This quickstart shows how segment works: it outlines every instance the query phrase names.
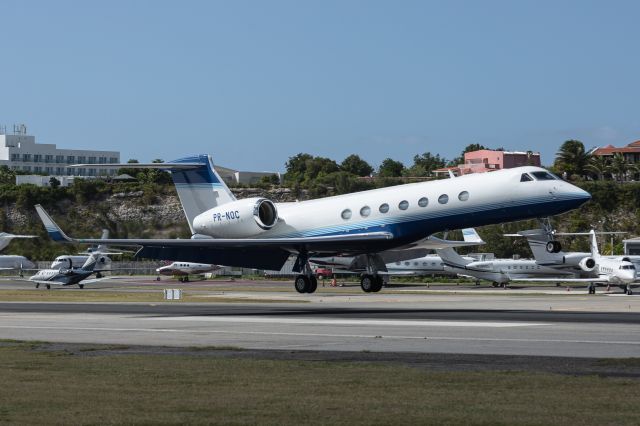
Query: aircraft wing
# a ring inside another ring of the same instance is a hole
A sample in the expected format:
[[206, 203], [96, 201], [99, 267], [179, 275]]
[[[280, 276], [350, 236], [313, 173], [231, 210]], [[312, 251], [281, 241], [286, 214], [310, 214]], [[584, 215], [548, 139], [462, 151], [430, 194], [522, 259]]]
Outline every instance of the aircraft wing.
[[393, 239], [393, 234], [386, 232], [368, 232], [325, 236], [282, 238], [257, 238], [235, 239], [202, 238], [192, 239], [114, 239], [70, 238], [65, 234], [40, 205], [35, 205], [36, 209], [49, 235], [54, 241], [87, 244], [99, 244], [142, 247], [135, 256], [157, 259], [173, 259], [201, 263], [216, 264], [274, 270], [279, 270], [293, 252], [306, 251], [310, 253], [357, 253], [366, 252], [370, 243], [387, 241]]
[[517, 277], [509, 276], [510, 281], [531, 282], [586, 282], [584, 283], [593, 282], [606, 282], [601, 278], [565, 278], [561, 277], [553, 278], [521, 278]]

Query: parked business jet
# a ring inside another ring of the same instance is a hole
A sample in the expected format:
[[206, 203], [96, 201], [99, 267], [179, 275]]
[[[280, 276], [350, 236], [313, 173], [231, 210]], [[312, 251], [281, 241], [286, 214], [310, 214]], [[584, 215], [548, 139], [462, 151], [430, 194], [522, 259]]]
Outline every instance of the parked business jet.
[[90, 276], [101, 271], [95, 269], [98, 264], [98, 254], [92, 254], [81, 268], [74, 268], [69, 265], [69, 268], [49, 269], [41, 270], [27, 280], [34, 283], [37, 289], [41, 284], [45, 285], [48, 290], [53, 285], [68, 286], [77, 284], [82, 289], [85, 284], [94, 283], [109, 278], [86, 279]]
[[[564, 275], [570, 278], [575, 276], [572, 273], [563, 271], [538, 264], [536, 260], [528, 259], [501, 259], [479, 260], [473, 258], [460, 256], [453, 248], [447, 248], [443, 249], [437, 249], [436, 252], [441, 258], [444, 264], [444, 269], [455, 274], [484, 280], [491, 281], [495, 287], [500, 286], [505, 286], [509, 281], [528, 278], [558, 277], [560, 275]], [[482, 241], [475, 229], [469, 229], [465, 232], [472, 235], [474, 239]]]
[[[379, 272], [386, 268], [378, 253], [399, 248], [436, 248], [427, 236], [441, 231], [559, 214], [580, 206], [591, 198], [588, 193], [556, 177], [540, 167], [523, 167], [436, 181], [414, 183], [307, 201], [277, 204], [265, 198], [236, 199], [214, 169], [211, 156], [201, 155], [166, 163], [109, 165], [104, 166], [166, 169], [171, 173], [192, 234], [192, 239], [109, 239], [101, 242], [114, 245], [141, 246], [136, 256], [146, 258], [208, 263], [279, 271], [291, 254], [298, 256], [293, 271], [300, 273], [294, 281], [297, 292], [312, 293], [318, 286], [308, 259], [313, 256], [362, 255], [367, 259], [367, 273], [361, 277], [361, 286], [366, 292], [383, 285]], [[36, 207], [50, 236], [56, 241], [93, 244], [101, 241], [87, 238], [74, 239], [67, 237], [41, 207]]]
[[[515, 235], [525, 236], [538, 263], [559, 270], [576, 270], [591, 275], [591, 277], [571, 279], [562, 279], [562, 281], [575, 282], [589, 282], [589, 294], [595, 294], [597, 284], [607, 284], [619, 286], [628, 295], [632, 294], [632, 285], [636, 280], [637, 270], [632, 260], [636, 260], [637, 256], [604, 256], [599, 253], [595, 229], [585, 233], [557, 233], [553, 235], [589, 235], [591, 240], [590, 253], [580, 252], [570, 252], [556, 251], [551, 243], [552, 239], [551, 234], [544, 229], [521, 231]], [[556, 244], [557, 248], [561, 246]]]
[[17, 255], [0, 255], [0, 270], [16, 270], [21, 271], [27, 269], [35, 269], [35, 264], [23, 256]]
[[[409, 252], [396, 250], [382, 252], [378, 254], [385, 263], [386, 271], [380, 273], [393, 276], [420, 276], [437, 274], [442, 275], [456, 275], [456, 273], [446, 269], [442, 259], [436, 254], [421, 255], [427, 250], [413, 249]], [[366, 272], [366, 261], [361, 257], [332, 256], [320, 258], [310, 258], [311, 263], [332, 268], [338, 273], [359, 273]], [[462, 232], [464, 241], [438, 240], [443, 247], [455, 247], [474, 246], [486, 244], [473, 228], [464, 228]], [[470, 261], [478, 260], [473, 257], [464, 257]], [[413, 254], [417, 257], [407, 258]], [[429, 238], [434, 240], [434, 236]]]
[[[98, 265], [101, 270], [109, 270], [111, 267], [111, 259], [108, 255], [122, 255], [122, 252], [114, 252], [109, 250], [108, 245], [104, 244], [100, 244], [89, 248], [84, 252], [73, 255], [61, 255], [55, 258], [50, 267], [52, 269], [57, 269], [71, 265], [71, 267], [78, 268], [85, 264], [91, 254], [97, 253], [101, 254], [98, 258]], [[101, 239], [102, 240], [109, 238], [109, 232], [107, 229], [103, 229]]]
[[[0, 270], [19, 270], [21, 274], [23, 269], [34, 269], [35, 265], [29, 260], [26, 257], [18, 255], [0, 255]], [[0, 251], [7, 247], [12, 240], [18, 238], [38, 238], [34, 235], [18, 235], [2, 232], [0, 232]]]
[[220, 269], [220, 265], [205, 264], [189, 262], [173, 262], [169, 264], [156, 269], [156, 272], [161, 275], [172, 276], [179, 276], [181, 282], [189, 282], [188, 275], [193, 275], [202, 274]]

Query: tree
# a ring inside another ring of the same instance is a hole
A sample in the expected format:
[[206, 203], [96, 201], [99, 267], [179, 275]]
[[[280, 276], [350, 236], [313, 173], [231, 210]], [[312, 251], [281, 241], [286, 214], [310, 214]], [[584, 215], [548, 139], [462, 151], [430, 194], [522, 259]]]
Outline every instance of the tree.
[[612, 156], [610, 170], [615, 177], [619, 182], [626, 180], [628, 171], [637, 171], [637, 167], [627, 162], [623, 154], [621, 153], [616, 153]]
[[480, 144], [474, 143], [466, 146], [463, 150], [460, 156], [455, 158], [446, 165], [451, 166], [456, 166], [459, 164], [464, 164], [464, 154], [468, 152], [471, 152], [486, 149], [490, 149]]
[[437, 153], [434, 157], [430, 152], [426, 152], [420, 155], [415, 155], [413, 159], [414, 163], [405, 173], [409, 176], [427, 176], [431, 174], [434, 170], [440, 168], [445, 167], [447, 161], [438, 154]]
[[404, 166], [402, 162], [394, 160], [390, 158], [386, 158], [381, 164], [378, 171], [379, 176], [384, 177], [398, 177], [402, 176], [402, 173], [404, 169]]
[[15, 184], [16, 180], [15, 179], [16, 174], [14, 170], [10, 169], [8, 166], [4, 165], [0, 167], [0, 184]]
[[611, 166], [611, 162], [608, 156], [594, 155], [589, 159], [589, 162], [585, 168], [595, 174], [598, 180], [603, 180], [606, 173], [610, 172]]
[[49, 180], [49, 186], [54, 189], [60, 187], [61, 183], [58, 179], [52, 176]]
[[585, 150], [584, 144], [580, 141], [576, 140], [567, 140], [562, 145], [556, 155], [554, 165], [556, 169], [562, 172], [566, 172], [568, 176], [573, 175], [584, 176], [590, 156]]
[[370, 176], [373, 171], [373, 167], [369, 165], [366, 161], [362, 160], [358, 155], [352, 154], [345, 158], [340, 165], [341, 170], [362, 177], [366, 176]]

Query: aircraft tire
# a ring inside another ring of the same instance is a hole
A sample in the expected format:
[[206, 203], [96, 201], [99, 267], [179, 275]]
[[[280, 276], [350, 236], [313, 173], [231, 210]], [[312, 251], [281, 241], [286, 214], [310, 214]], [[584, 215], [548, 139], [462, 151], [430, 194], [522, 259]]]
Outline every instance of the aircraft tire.
[[310, 287], [310, 281], [308, 277], [304, 275], [299, 275], [295, 278], [294, 285], [295, 288], [298, 293], [307, 293]]
[[376, 285], [376, 280], [374, 276], [367, 274], [366, 274], [362, 276], [361, 281], [361, 287], [364, 292], [369, 293], [373, 291]]
[[318, 282], [318, 281], [315, 276], [311, 276], [310, 278], [309, 276], [309, 286], [307, 290], [307, 293], [313, 293], [317, 290]]
[[79, 284], [79, 288], [82, 289], [84, 289], [84, 284]]
[[492, 282], [492, 286], [495, 287], [499, 287], [499, 283], [495, 282]]
[[633, 292], [630, 288], [626, 290], [626, 294], [629, 295], [633, 295]]
[[378, 275], [374, 277], [375, 279], [375, 285], [373, 289], [372, 288], [372, 292], [379, 292], [382, 288], [384, 284], [383, 277], [379, 275]]
[[50, 288], [52, 287], [48, 284], [46, 284], [47, 291], [48, 290], [52, 289]]
[[40, 284], [38, 283], [36, 283], [35, 286], [36, 289], [39, 288]]

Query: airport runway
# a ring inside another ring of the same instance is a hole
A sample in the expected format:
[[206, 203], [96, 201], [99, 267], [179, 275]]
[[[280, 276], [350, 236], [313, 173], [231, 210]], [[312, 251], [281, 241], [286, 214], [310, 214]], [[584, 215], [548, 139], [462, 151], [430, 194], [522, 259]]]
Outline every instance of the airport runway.
[[610, 297], [521, 296], [435, 295], [401, 295], [380, 293], [375, 295], [299, 295], [291, 292], [260, 295], [266, 301], [271, 297], [281, 299], [284, 295], [306, 303], [188, 303], [172, 302], [151, 304], [91, 303], [0, 303], [0, 338], [58, 342], [188, 346], [231, 346], [252, 349], [483, 354], [563, 356], [570, 357], [640, 357], [640, 298]]

